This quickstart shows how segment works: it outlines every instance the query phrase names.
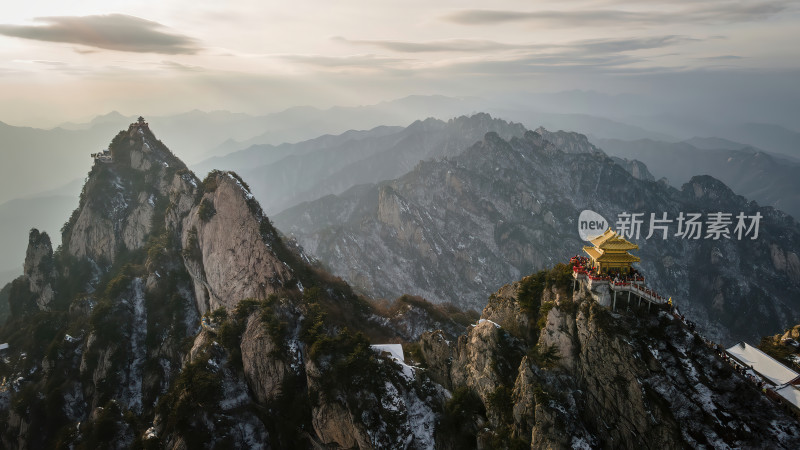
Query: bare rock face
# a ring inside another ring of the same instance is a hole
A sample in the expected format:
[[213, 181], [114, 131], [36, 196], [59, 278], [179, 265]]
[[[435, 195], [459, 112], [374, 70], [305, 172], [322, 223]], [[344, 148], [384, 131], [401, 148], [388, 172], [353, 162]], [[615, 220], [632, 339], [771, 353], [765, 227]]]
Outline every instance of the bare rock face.
[[514, 385], [512, 398], [514, 399], [513, 412], [514, 426], [515, 434], [520, 437], [527, 436], [531, 436], [532, 430], [536, 423], [535, 416], [536, 403], [535, 394], [535, 386], [537, 382], [530, 362], [526, 355], [522, 360], [519, 367], [517, 378]]
[[450, 344], [441, 330], [424, 333], [420, 338], [420, 349], [425, 360], [429, 367], [428, 372], [429, 376], [435, 381], [448, 389], [452, 389], [451, 375], [452, 359], [452, 350]]
[[[647, 445], [643, 439], [645, 435], [657, 442], [675, 442], [674, 430], [679, 428], [672, 418], [661, 416], [662, 410], [648, 408], [639, 380], [646, 378], [649, 374], [647, 364], [630, 364], [633, 361], [642, 359], [624, 342], [597, 328], [597, 321], [590, 321], [588, 311], [580, 310], [575, 318], [577, 331], [581, 346], [581, 352], [577, 364], [577, 376], [585, 381], [587, 389], [590, 393], [587, 400], [588, 406], [602, 416], [604, 421], [626, 425], [608, 431], [613, 441], [626, 442], [631, 443], [634, 447]], [[657, 416], [655, 421], [650, 420], [651, 415]], [[641, 355], [645, 358], [652, 358], [652, 355]]]
[[29, 283], [29, 289], [36, 297], [36, 303], [38, 308], [43, 311], [49, 310], [48, 306], [54, 298], [55, 294], [53, 286], [56, 275], [54, 268], [52, 247], [50, 239], [47, 233], [32, 229], [29, 236], [29, 241], [24, 266], [24, 275], [27, 279]]
[[418, 257], [425, 259], [434, 265], [437, 261], [437, 253], [431, 244], [433, 240], [430, 236], [426, 236], [426, 230], [413, 220], [420, 212], [410, 209], [408, 202], [389, 186], [383, 186], [379, 192], [377, 219], [387, 227], [394, 236], [400, 241], [414, 249]]
[[[72, 228], [72, 234], [73, 238], [68, 241], [68, 247], [69, 253], [78, 258], [91, 258], [96, 261], [112, 262], [116, 256], [117, 242], [117, 236], [114, 232], [114, 223], [107, 216], [95, 212], [91, 200], [81, 210], [77, 219]], [[117, 207], [123, 207], [125, 201], [121, 196], [114, 196]]]
[[[544, 404], [536, 404], [534, 414], [536, 418], [535, 425], [532, 432], [531, 439], [531, 449], [542, 450], [564, 450], [583, 447], [573, 446], [572, 436], [563, 429], [563, 423], [568, 417], [563, 413]], [[592, 448], [588, 446], [584, 448]]]
[[[114, 353], [118, 350], [117, 345], [112, 344], [105, 346], [99, 343], [96, 335], [93, 334], [88, 337], [86, 346], [87, 350], [81, 357], [80, 368], [81, 375], [91, 380], [91, 385], [90, 390], [94, 390], [99, 384], [104, 382], [112, 367], [112, 360]], [[95, 365], [90, 364], [88, 356], [90, 350], [98, 352]], [[92, 404], [93, 408], [102, 405]], [[100, 399], [94, 399], [96, 403]]]
[[513, 335], [527, 339], [532, 338], [531, 333], [532, 324], [530, 318], [521, 309], [519, 304], [516, 300], [516, 294], [520, 284], [518, 282], [501, 287], [499, 291], [491, 296], [480, 317], [490, 321], [499, 325]]
[[[355, 423], [351, 414], [344, 403], [338, 399], [322, 398], [318, 405], [312, 406], [312, 426], [320, 442], [327, 447], [342, 448], [348, 449], [352, 448], [369, 449], [373, 448], [368, 434], [361, 425]], [[320, 391], [319, 380], [322, 374], [313, 359], [307, 358], [305, 366], [309, 391]]]
[[137, 199], [137, 204], [128, 217], [122, 232], [122, 239], [127, 249], [137, 249], [142, 247], [152, 228], [152, 222], [155, 208], [154, 199], [155, 195], [144, 192], [140, 192]]
[[498, 357], [498, 351], [502, 346], [500, 342], [500, 332], [496, 325], [488, 321], [484, 321], [471, 329], [467, 335], [459, 337], [454, 356], [451, 372], [451, 376], [454, 385], [467, 385], [474, 389], [481, 399], [486, 403], [489, 396], [496, 388], [500, 377], [496, 370], [495, 362]]
[[198, 188], [198, 181], [192, 172], [186, 172], [167, 180], [165, 179], [159, 190], [163, 193], [168, 193], [171, 204], [173, 207], [168, 210], [165, 219], [167, 227], [171, 229], [180, 229], [184, 216], [186, 216], [194, 205], [195, 195]]
[[248, 384], [258, 400], [263, 403], [268, 403], [281, 394], [281, 388], [285, 377], [291, 375], [291, 371], [286, 362], [275, 354], [278, 348], [266, 330], [264, 324], [261, 320], [258, 313], [254, 313], [247, 319], [245, 331], [242, 336], [241, 348], [243, 368]]
[[329, 446], [333, 445], [339, 448], [350, 448], [371, 449], [372, 447], [369, 442], [361, 434], [357, 432], [349, 412], [340, 404], [333, 402], [326, 402], [313, 409], [312, 414], [312, 425], [321, 442]]
[[800, 260], [795, 252], [786, 252], [775, 244], [770, 244], [770, 255], [772, 259], [773, 265], [777, 271], [784, 272], [795, 282], [800, 282]]
[[[197, 269], [192, 275], [195, 280], [195, 290], [198, 298], [208, 297], [208, 307], [212, 310], [222, 306], [231, 309], [240, 301], [247, 298], [264, 299], [292, 278], [290, 269], [278, 259], [262, 235], [262, 222], [267, 219], [253, 212], [247, 201], [253, 197], [233, 175], [226, 173], [214, 174], [216, 188], [205, 194], [199, 204], [193, 208], [183, 223], [183, 248], [198, 250]], [[199, 304], [198, 308], [204, 313], [206, 305]]]
[[540, 347], [545, 348], [550, 347], [556, 349], [560, 358], [560, 362], [566, 370], [573, 370], [575, 361], [572, 357], [576, 352], [578, 346], [573, 337], [577, 332], [575, 322], [569, 314], [565, 314], [560, 308], [553, 308], [548, 311], [547, 316], [546, 325], [541, 331], [538, 343]]
[[135, 149], [130, 152], [131, 167], [137, 170], [144, 171], [149, 171], [152, 167], [152, 163], [150, 159], [147, 154], [152, 152], [147, 142], [144, 142], [140, 149]]

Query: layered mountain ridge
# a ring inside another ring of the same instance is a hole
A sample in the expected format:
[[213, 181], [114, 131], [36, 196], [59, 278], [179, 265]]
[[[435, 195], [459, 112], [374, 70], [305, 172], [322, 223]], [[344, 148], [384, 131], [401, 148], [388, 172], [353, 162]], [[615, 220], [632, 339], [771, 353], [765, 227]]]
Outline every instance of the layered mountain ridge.
[[[795, 220], [783, 212], [747, 201], [710, 176], [695, 176], [679, 190], [654, 180], [642, 163], [622, 167], [577, 133], [552, 134], [541, 128], [507, 140], [491, 132], [458, 155], [444, 159], [421, 162], [410, 173], [391, 181], [355, 187], [337, 196], [330, 196], [296, 206], [274, 217], [278, 227], [293, 236], [332, 271], [371, 296], [392, 298], [407, 291], [434, 301], [480, 308], [485, 297], [510, 280], [568, 259], [583, 246], [577, 232], [579, 215], [585, 208], [600, 213], [615, 229], [621, 213], [640, 213], [643, 225], [633, 240], [639, 245], [642, 271], [652, 278], [652, 286], [691, 313], [709, 336], [718, 341], [754, 339], [794, 322], [800, 311], [795, 294], [800, 284], [800, 231]], [[707, 237], [705, 227], [699, 239], [676, 237], [679, 214], [700, 213], [703, 221], [716, 211], [731, 215], [728, 238]], [[734, 232], [734, 218], [741, 213], [749, 217], [761, 214], [757, 240], [752, 234], [741, 239]], [[666, 213], [671, 222], [667, 237], [660, 230], [648, 239], [651, 214], [660, 219]]]
[[[9, 342], [0, 362], [0, 440], [4, 448], [442, 448], [642, 448], [657, 440], [659, 447], [714, 446], [789, 448], [800, 436], [800, 425], [781, 410], [772, 407], [756, 388], [722, 362], [665, 310], [614, 314], [598, 305], [582, 287], [573, 292], [569, 267], [562, 265], [503, 287], [490, 298], [480, 317], [430, 304], [408, 295], [383, 304], [355, 294], [347, 284], [320, 269], [294, 242], [285, 240], [272, 226], [244, 181], [231, 172], [213, 172], [201, 182], [142, 124], [134, 124], [111, 141], [111, 160], [96, 160], [77, 208], [63, 230], [63, 245], [54, 251], [48, 235], [32, 230], [23, 275], [10, 285], [8, 299], [12, 317], [0, 330], [0, 342]], [[375, 351], [370, 344], [404, 343], [407, 360]], [[547, 155], [561, 154], [531, 133], [525, 137]], [[386, 218], [403, 217], [405, 210], [388, 208]], [[599, 154], [576, 153], [575, 158], [604, 158]], [[487, 140], [503, 145], [498, 135], [488, 135]], [[486, 146], [487, 157], [500, 149]], [[703, 195], [721, 195], [708, 188]]]
[[201, 171], [212, 169], [211, 163], [239, 173], [253, 186], [253, 192], [268, 212], [275, 213], [300, 202], [338, 193], [358, 184], [381, 181], [399, 176], [410, 170], [421, 160], [453, 156], [480, 138], [486, 131], [494, 131], [505, 137], [520, 136], [526, 131], [522, 125], [493, 118], [484, 112], [470, 116], [460, 116], [446, 121], [430, 118], [415, 121], [406, 128], [380, 127], [361, 132], [352, 131], [336, 136], [325, 136], [296, 144], [256, 147], [196, 166]]
[[[747, 146], [732, 147], [736, 143], [727, 143], [723, 140], [701, 139], [678, 143], [668, 143], [649, 140], [625, 141], [598, 138], [597, 142], [609, 154], [628, 159], [634, 158], [644, 162], [655, 172], [658, 179], [664, 177], [676, 186], [682, 185], [693, 175], [708, 174], [722, 181], [738, 194], [784, 211], [796, 218], [800, 215], [800, 187], [796, 174], [800, 163], [783, 155], [772, 154]], [[704, 144], [711, 148], [703, 148]]]

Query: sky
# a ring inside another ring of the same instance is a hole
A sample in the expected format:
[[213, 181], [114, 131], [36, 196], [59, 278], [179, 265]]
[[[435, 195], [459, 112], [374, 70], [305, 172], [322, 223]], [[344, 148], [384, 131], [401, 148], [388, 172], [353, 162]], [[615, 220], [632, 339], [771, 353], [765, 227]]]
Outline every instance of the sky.
[[364, 1], [164, 0], [62, 2], [46, 0], [6, 6], [0, 20], [0, 121], [10, 124], [45, 127], [68, 121], [84, 121], [113, 110], [128, 114], [170, 114], [193, 110], [226, 110], [256, 114], [272, 112], [299, 105], [328, 106], [370, 104], [411, 95], [485, 96], [521, 92], [555, 92], [579, 89], [615, 94], [626, 93], [646, 95], [663, 102], [738, 99], [736, 105], [746, 105], [749, 99], [788, 108], [800, 97], [800, 3], [792, 0], [689, 0], [638, 2], [628, 0], [496, 1]]

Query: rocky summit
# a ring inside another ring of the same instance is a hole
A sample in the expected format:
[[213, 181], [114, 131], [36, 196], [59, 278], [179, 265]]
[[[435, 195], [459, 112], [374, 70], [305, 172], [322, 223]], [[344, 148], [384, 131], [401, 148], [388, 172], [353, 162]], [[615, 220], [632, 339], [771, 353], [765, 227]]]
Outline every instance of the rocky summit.
[[[541, 128], [507, 140], [492, 132], [454, 156], [419, 163], [412, 171], [396, 179], [353, 188], [337, 196], [329, 196], [293, 207], [274, 217], [278, 227], [295, 238], [333, 272], [349, 281], [355, 288], [372, 296], [393, 298], [402, 293], [414, 293], [434, 302], [449, 302], [461, 307], [482, 308], [485, 298], [509, 280], [571, 258], [585, 244], [578, 235], [578, 219], [583, 209], [597, 212], [615, 229], [621, 213], [641, 213], [641, 231], [630, 239], [638, 245], [642, 271], [649, 276], [655, 289], [676, 301], [680, 308], [690, 314], [709, 337], [721, 342], [755, 339], [791, 324], [800, 313], [800, 304], [795, 294], [800, 287], [800, 228], [792, 217], [774, 208], [761, 206], [733, 193], [725, 184], [709, 176], [695, 176], [678, 190], [655, 180], [643, 164], [612, 159], [578, 133], [550, 132]], [[705, 227], [699, 239], [676, 237], [679, 214], [699, 214], [704, 219], [717, 212], [730, 214], [732, 233], [737, 214], [761, 215], [758, 236], [708, 238]], [[651, 215], [661, 219], [665, 213], [672, 222], [666, 236], [658, 230], [648, 239]]]
[[[324, 271], [297, 243], [282, 236], [265, 215], [244, 181], [232, 172], [213, 171], [201, 181], [156, 138], [143, 118], [113, 138], [107, 152], [96, 154], [77, 208], [62, 230], [62, 245], [54, 251], [48, 235], [32, 229], [22, 275], [2, 291], [11, 315], [0, 331], [0, 443], [7, 449], [70, 448], [253, 448], [463, 449], [468, 448], [677, 448], [694, 447], [793, 448], [800, 437], [798, 422], [773, 404], [664, 307], [613, 312], [599, 305], [582, 284], [573, 284], [571, 267], [561, 264], [504, 286], [490, 296], [480, 315], [406, 295], [391, 301], [369, 299], [354, 292], [346, 282]], [[411, 206], [400, 202], [400, 189], [384, 187], [382, 216], [387, 221], [407, 220]], [[548, 197], [529, 198], [529, 205], [540, 204], [547, 223], [559, 220]], [[560, 155], [538, 135], [525, 136], [531, 151]], [[597, 154], [574, 153], [575, 157], [598, 161], [617, 178], [626, 173]], [[510, 151], [499, 137], [488, 136], [479, 153]], [[449, 180], [452, 189], [472, 190], [456, 164]], [[487, 203], [461, 204], [477, 220]], [[717, 197], [725, 190], [696, 190]], [[433, 256], [441, 242], [428, 241]], [[506, 269], [509, 282], [521, 276]]]

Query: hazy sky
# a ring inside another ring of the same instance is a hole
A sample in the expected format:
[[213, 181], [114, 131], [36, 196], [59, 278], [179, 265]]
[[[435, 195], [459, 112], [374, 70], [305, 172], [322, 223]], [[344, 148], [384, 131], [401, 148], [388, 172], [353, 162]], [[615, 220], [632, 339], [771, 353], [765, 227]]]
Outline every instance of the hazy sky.
[[575, 89], [660, 94], [664, 86], [686, 87], [686, 95], [714, 89], [746, 96], [780, 95], [787, 89], [794, 89], [789, 97], [798, 96], [800, 65], [800, 2], [779, 0], [635, 2], [626, 0], [498, 1], [375, 1], [153, 0], [83, 0], [75, 2], [38, 1], [5, 6], [0, 21], [0, 121], [12, 124], [50, 125], [68, 120], [84, 120], [115, 109], [126, 114], [165, 114], [195, 109], [264, 113], [296, 105], [322, 106], [367, 104], [414, 94], [477, 96], [513, 91], [546, 92]]

